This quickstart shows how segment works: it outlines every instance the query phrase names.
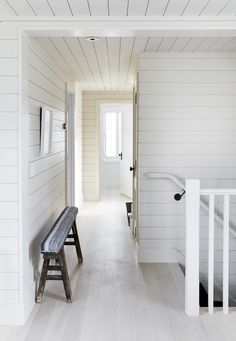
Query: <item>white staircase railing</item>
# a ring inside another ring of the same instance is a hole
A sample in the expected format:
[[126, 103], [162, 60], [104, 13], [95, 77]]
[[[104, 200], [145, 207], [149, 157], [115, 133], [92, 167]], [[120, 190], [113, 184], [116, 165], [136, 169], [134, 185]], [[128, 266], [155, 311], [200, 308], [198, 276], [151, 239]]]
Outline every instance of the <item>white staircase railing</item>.
[[199, 222], [200, 210], [200, 197], [203, 195], [209, 197], [209, 220], [208, 243], [208, 310], [211, 315], [214, 311], [214, 251], [215, 209], [214, 205], [216, 196], [222, 196], [224, 201], [223, 218], [223, 299], [223, 312], [228, 314], [229, 306], [229, 236], [230, 232], [229, 215], [230, 196], [236, 195], [236, 189], [200, 189], [200, 180], [186, 180], [186, 251], [185, 260], [186, 264], [185, 283], [185, 310], [187, 315], [192, 316], [199, 316], [199, 234], [200, 226]]
[[[236, 230], [230, 225], [229, 210], [230, 196], [236, 195], [236, 189], [200, 189], [200, 180], [186, 180], [186, 186], [173, 175], [166, 173], [149, 172], [145, 174], [148, 179], [169, 179], [186, 192], [186, 227], [185, 250], [185, 311], [188, 316], [199, 316], [199, 310], [199, 242], [200, 220], [200, 207], [208, 213], [209, 217], [208, 246], [208, 310], [211, 315], [214, 311], [214, 240], [215, 220], [223, 226], [223, 312], [228, 314], [229, 304], [229, 233], [236, 237]], [[223, 196], [224, 202], [223, 219], [215, 210], [215, 196]], [[209, 206], [202, 200], [201, 196], [209, 196]]]

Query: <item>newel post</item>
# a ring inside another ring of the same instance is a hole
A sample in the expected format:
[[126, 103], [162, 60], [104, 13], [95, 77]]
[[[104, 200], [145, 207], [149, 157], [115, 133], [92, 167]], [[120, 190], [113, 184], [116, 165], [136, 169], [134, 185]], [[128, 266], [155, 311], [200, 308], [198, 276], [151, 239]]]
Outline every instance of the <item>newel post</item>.
[[186, 181], [186, 224], [185, 247], [185, 261], [186, 265], [185, 272], [185, 311], [188, 316], [199, 316], [199, 227], [200, 205], [200, 181], [191, 179]]

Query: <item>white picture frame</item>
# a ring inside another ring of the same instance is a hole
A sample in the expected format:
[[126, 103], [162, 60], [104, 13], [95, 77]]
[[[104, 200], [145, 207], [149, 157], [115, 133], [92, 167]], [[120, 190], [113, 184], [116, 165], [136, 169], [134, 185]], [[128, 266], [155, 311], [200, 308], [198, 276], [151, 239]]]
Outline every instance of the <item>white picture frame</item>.
[[41, 156], [45, 156], [51, 154], [52, 150], [52, 144], [53, 124], [53, 112], [50, 108], [46, 107], [41, 107], [40, 110], [40, 154]]

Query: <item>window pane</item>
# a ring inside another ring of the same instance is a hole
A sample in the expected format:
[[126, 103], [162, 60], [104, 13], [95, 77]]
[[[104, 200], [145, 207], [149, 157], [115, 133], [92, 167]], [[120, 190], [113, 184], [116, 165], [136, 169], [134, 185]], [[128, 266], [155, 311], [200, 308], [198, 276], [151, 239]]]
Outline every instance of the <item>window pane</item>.
[[116, 118], [116, 113], [112, 112], [114, 113], [106, 113], [105, 116], [105, 156], [108, 157], [116, 157], [117, 143], [117, 138], [116, 133], [117, 135]]

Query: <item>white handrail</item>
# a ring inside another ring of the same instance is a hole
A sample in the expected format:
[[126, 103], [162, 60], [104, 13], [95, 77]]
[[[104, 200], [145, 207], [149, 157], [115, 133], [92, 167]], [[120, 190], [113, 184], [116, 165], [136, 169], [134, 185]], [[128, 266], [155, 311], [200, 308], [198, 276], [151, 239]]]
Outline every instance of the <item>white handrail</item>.
[[168, 173], [160, 173], [152, 172], [148, 172], [145, 174], [147, 178], [154, 179], [160, 178], [167, 179], [171, 180], [173, 182], [177, 185], [184, 190], [185, 190], [185, 185], [173, 175]]
[[[145, 176], [150, 179], [166, 179], [170, 180], [180, 187], [181, 189], [185, 191], [186, 189], [185, 185], [175, 176], [171, 174], [167, 173], [150, 172], [146, 172], [148, 173], [145, 173]], [[207, 190], [202, 190], [200, 191], [201, 195], [208, 195], [214, 192], [216, 192], [213, 194], [222, 194], [227, 191], [228, 194], [231, 190], [221, 189], [215, 190], [209, 189], [205, 189]], [[216, 213], [214, 213], [215, 220], [223, 226], [224, 224], [224, 220]], [[208, 214], [209, 208], [207, 204], [202, 200], [200, 200], [200, 204], [201, 208], [205, 210]], [[230, 233], [236, 238], [236, 233], [235, 229], [231, 226], [228, 228], [230, 229]], [[235, 190], [232, 190], [232, 193], [229, 194], [234, 194]]]
[[219, 188], [217, 189], [201, 189], [200, 192], [201, 195], [212, 195], [210, 194], [217, 195], [225, 195], [227, 194], [232, 195], [236, 195], [236, 189], [227, 189]]

